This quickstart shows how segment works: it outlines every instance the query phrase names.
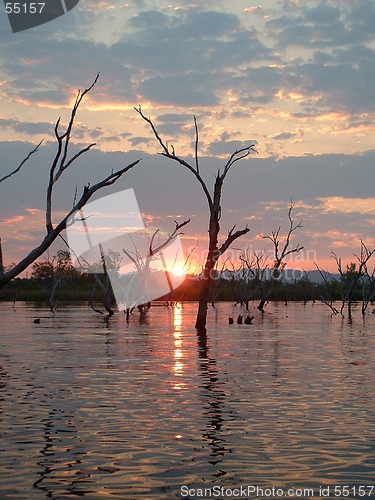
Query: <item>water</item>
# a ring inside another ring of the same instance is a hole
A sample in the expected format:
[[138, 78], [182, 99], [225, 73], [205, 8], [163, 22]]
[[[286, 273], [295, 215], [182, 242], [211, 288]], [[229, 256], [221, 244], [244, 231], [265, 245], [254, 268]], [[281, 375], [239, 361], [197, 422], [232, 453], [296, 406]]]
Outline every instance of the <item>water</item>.
[[[249, 485], [280, 488], [313, 488], [313, 495], [301, 492], [300, 498], [318, 497], [320, 486], [330, 486], [329, 498], [338, 498], [333, 494], [335, 485], [361, 486], [375, 485], [375, 338], [375, 315], [369, 314], [364, 323], [358, 311], [352, 324], [339, 317], [332, 317], [324, 305], [270, 304], [264, 317], [257, 314], [253, 325], [227, 325], [228, 314], [238, 314], [231, 304], [219, 304], [216, 310], [210, 308], [207, 343], [198, 339], [194, 327], [197, 305], [184, 303], [173, 308], [153, 307], [143, 323], [135, 314], [127, 325], [119, 313], [108, 324], [84, 305], [60, 309], [53, 317], [47, 310], [23, 304], [12, 305], [1, 303], [0, 365], [1, 499], [70, 499], [77, 495], [90, 499], [113, 498], [133, 500], [182, 498], [184, 484], [194, 489], [220, 487], [227, 489]], [[357, 490], [351, 489], [347, 498], [359, 498]], [[32, 323], [35, 317], [41, 317], [40, 325]]]

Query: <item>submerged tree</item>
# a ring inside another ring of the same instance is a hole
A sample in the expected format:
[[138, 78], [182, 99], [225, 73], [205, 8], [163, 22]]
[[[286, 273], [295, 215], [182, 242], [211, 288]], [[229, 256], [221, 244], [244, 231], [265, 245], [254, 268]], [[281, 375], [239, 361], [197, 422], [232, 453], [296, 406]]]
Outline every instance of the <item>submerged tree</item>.
[[[139, 163], [140, 160], [131, 163], [115, 172], [113, 171], [101, 181], [91, 186], [90, 183], [84, 186], [82, 194], [79, 198], [75, 195], [72, 208], [67, 213], [56, 225], [53, 221], [52, 213], [53, 195], [53, 191], [56, 184], [60, 178], [79, 157], [89, 151], [96, 143], [90, 144], [69, 157], [69, 148], [74, 124], [77, 111], [83, 99], [92, 89], [97, 83], [99, 77], [99, 73], [92, 84], [82, 92], [78, 91], [75, 102], [73, 106], [67, 127], [62, 133], [60, 130], [60, 118], [58, 119], [54, 128], [54, 132], [57, 145], [57, 150], [50, 169], [47, 188], [46, 203], [46, 235], [40, 244], [31, 251], [19, 262], [10, 269], [6, 270], [3, 264], [3, 257], [0, 238], [0, 289], [24, 271], [27, 267], [38, 259], [53, 243], [66, 227], [72, 215], [83, 207], [95, 193], [101, 189], [112, 185], [124, 175], [129, 170]], [[40, 144], [38, 144], [27, 156], [14, 171], [0, 179], [0, 183], [19, 172], [30, 157], [38, 151]]]
[[365, 277], [367, 270], [367, 264], [374, 253], [375, 249], [369, 249], [361, 239], [360, 254], [353, 254], [356, 258], [358, 262], [354, 262], [346, 266], [345, 272], [342, 267], [342, 260], [337, 256], [335, 252], [331, 251], [331, 254], [336, 263], [338, 271], [340, 275], [340, 285], [342, 300], [340, 312], [342, 315], [346, 303], [347, 304], [348, 318], [352, 320], [352, 304], [355, 297], [356, 288]]
[[[121, 287], [125, 301], [127, 305], [126, 313], [129, 320], [129, 310], [133, 305], [129, 299], [129, 292], [134, 286], [134, 280], [135, 278], [140, 286], [141, 292], [137, 299], [143, 298], [143, 302], [138, 304], [138, 309], [141, 315], [145, 315], [150, 306], [150, 292], [149, 287], [151, 283], [154, 288], [161, 282], [155, 281], [155, 272], [152, 271], [151, 266], [153, 261], [161, 259], [163, 264], [163, 269], [162, 274], [167, 282], [171, 294], [173, 291], [173, 285], [171, 279], [169, 270], [163, 256], [163, 250], [167, 248], [178, 236], [182, 235], [181, 229], [191, 221], [189, 219], [181, 223], [175, 221], [175, 227], [171, 234], [170, 233], [164, 241], [158, 241], [160, 229], [156, 229], [151, 236], [149, 245], [146, 253], [142, 254], [135, 246], [133, 250], [123, 248], [122, 252], [133, 265], [137, 273], [129, 273], [130, 278], [125, 287], [123, 282]], [[170, 268], [171, 272], [179, 255], [175, 255], [175, 259]]]
[[272, 242], [274, 251], [274, 261], [273, 266], [270, 271], [271, 276], [262, 290], [262, 297], [258, 306], [256, 307], [262, 312], [264, 312], [264, 307], [270, 296], [274, 285], [280, 280], [282, 270], [286, 267], [285, 259], [288, 255], [302, 251], [304, 247], [298, 244], [291, 248], [291, 239], [293, 234], [298, 228], [302, 227], [302, 221], [296, 224], [292, 217], [292, 213], [294, 206], [294, 204], [292, 200], [288, 211], [289, 227], [287, 235], [283, 238], [280, 234], [281, 226], [271, 232], [271, 235], [265, 236], [261, 235], [263, 239], [268, 239]]
[[[374, 271], [370, 274], [368, 267], [368, 263], [375, 252], [375, 248], [371, 250], [361, 239], [360, 254], [353, 253], [358, 262], [352, 262], [343, 269], [342, 260], [335, 252], [331, 251], [331, 256], [336, 263], [339, 275], [339, 279], [334, 278], [332, 275], [320, 269], [316, 262], [315, 265], [324, 281], [324, 294], [319, 298], [336, 314], [343, 314], [346, 305], [347, 305], [348, 319], [352, 320], [352, 307], [357, 295], [362, 295], [362, 314], [365, 314], [369, 303], [375, 298], [374, 279]], [[334, 305], [335, 293], [340, 296], [341, 302], [341, 306], [339, 311]]]
[[235, 279], [236, 299], [241, 305], [244, 304], [248, 312], [249, 308], [249, 301], [253, 299], [258, 291], [261, 297], [266, 297], [267, 287], [266, 274], [269, 268], [268, 257], [264, 252], [254, 252], [252, 256], [246, 247], [239, 258], [241, 266], [235, 270]]
[[365, 315], [369, 304], [375, 300], [375, 266], [372, 270], [371, 273], [366, 263], [364, 267], [364, 271], [362, 281], [362, 315]]
[[50, 311], [53, 311], [55, 304], [55, 293], [57, 288], [61, 285], [67, 283], [71, 283], [78, 280], [82, 275], [79, 271], [75, 269], [72, 263], [69, 251], [63, 250], [58, 250], [56, 254], [51, 258], [47, 251], [47, 256], [44, 261], [35, 262], [32, 267], [32, 278], [36, 280], [40, 281], [42, 289], [45, 291], [48, 296], [48, 303], [50, 307]]
[[200, 172], [198, 152], [199, 137], [196, 117], [194, 117], [195, 133], [195, 151], [193, 164], [177, 155], [173, 146], [169, 146], [160, 136], [151, 119], [145, 116], [141, 108], [139, 107], [134, 109], [149, 125], [162, 150], [160, 154], [171, 160], [175, 161], [190, 171], [194, 175], [201, 187], [207, 200], [209, 209], [209, 225], [208, 229], [209, 237], [208, 251], [202, 274], [200, 295], [199, 296], [199, 304], [195, 327], [201, 333], [205, 333], [206, 329], [207, 313], [207, 307], [209, 300], [209, 296], [210, 284], [212, 280], [212, 273], [218, 260], [236, 239], [248, 233], [250, 229], [246, 226], [244, 229], [235, 231], [235, 225], [231, 228], [224, 243], [219, 246], [219, 242], [221, 211], [221, 199], [223, 184], [228, 173], [231, 168], [236, 162], [249, 156], [252, 152], [256, 152], [255, 148], [255, 144], [251, 144], [234, 152], [227, 161], [222, 171], [219, 168], [214, 184], [213, 193], [210, 192]]

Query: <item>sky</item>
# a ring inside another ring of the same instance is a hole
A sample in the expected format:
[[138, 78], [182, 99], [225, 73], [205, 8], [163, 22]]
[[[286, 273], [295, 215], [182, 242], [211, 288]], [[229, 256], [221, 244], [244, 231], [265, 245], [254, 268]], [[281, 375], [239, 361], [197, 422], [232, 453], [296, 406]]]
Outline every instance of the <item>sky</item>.
[[262, 236], [281, 226], [281, 234], [288, 230], [288, 209], [292, 198], [294, 203], [293, 217], [304, 226], [294, 233], [294, 242], [304, 246], [304, 251], [287, 267], [313, 269], [315, 260], [322, 267], [334, 271], [331, 249], [349, 265], [358, 251], [361, 239], [372, 248], [375, 244], [375, 150], [374, 146], [375, 116], [375, 3], [364, 0], [311, 1], [307, 0], [267, 0], [183, 1], [145, 0], [134, 1], [80, 0], [79, 5], [57, 20], [22, 32], [12, 33], [4, 8], [0, 4], [0, 177], [10, 172], [41, 139], [45, 142], [20, 173], [0, 185], [0, 231], [6, 265], [17, 260], [39, 243], [44, 233], [44, 209], [49, 167], [56, 147], [53, 128], [58, 116], [66, 125], [77, 90], [87, 88], [100, 70], [100, 79], [79, 110], [73, 134], [76, 149], [93, 142], [97, 145], [76, 163], [55, 190], [54, 221], [70, 210], [76, 187], [80, 190], [85, 183], [97, 181], [111, 171], [141, 157], [141, 163], [118, 182], [111, 192], [133, 187], [144, 219], [150, 227], [172, 232], [175, 220], [191, 219], [182, 236], [186, 253], [198, 244], [194, 253], [203, 257], [207, 236], [208, 213], [205, 197], [191, 173], [157, 154], [161, 149], [147, 126], [133, 109], [141, 104], [144, 113], [152, 118], [161, 136], [185, 159], [194, 155], [194, 115], [198, 122], [201, 171], [210, 189], [216, 174], [233, 151], [253, 142], [258, 152], [232, 167], [224, 186], [221, 225], [223, 238], [234, 224], [239, 230], [247, 224], [251, 231], [234, 245], [234, 249], [271, 252]]

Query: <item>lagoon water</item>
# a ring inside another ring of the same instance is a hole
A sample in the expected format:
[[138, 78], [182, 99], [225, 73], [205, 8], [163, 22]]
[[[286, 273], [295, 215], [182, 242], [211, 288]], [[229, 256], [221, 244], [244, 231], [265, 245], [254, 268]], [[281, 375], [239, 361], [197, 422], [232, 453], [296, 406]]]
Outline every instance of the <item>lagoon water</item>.
[[[328, 498], [336, 498], [334, 487], [347, 485], [351, 488], [346, 498], [375, 497], [375, 448], [375, 314], [368, 314], [364, 322], [358, 310], [351, 325], [346, 318], [332, 317], [328, 308], [320, 304], [269, 304], [265, 315], [256, 314], [253, 325], [228, 325], [228, 315], [240, 313], [230, 303], [221, 303], [213, 310], [210, 306], [207, 340], [198, 339], [194, 327], [197, 303], [182, 303], [169, 308], [152, 307], [143, 323], [135, 313], [127, 325], [123, 315], [119, 313], [107, 324], [87, 306], [70, 306], [58, 310], [54, 316], [45, 309], [33, 305], [1, 303], [0, 368], [0, 439], [1, 458], [0, 499], [70, 499], [78, 496], [93, 500], [107, 498], [130, 500], [193, 498], [199, 488], [224, 488], [215, 498], [224, 498], [231, 488], [252, 485], [262, 488], [313, 489], [313, 494], [301, 491], [299, 498], [319, 497], [319, 487], [330, 487]], [[268, 498], [260, 494], [241, 498]], [[32, 323], [35, 317], [41, 317], [40, 325]], [[182, 486], [189, 486], [191, 495], [187, 495]]]

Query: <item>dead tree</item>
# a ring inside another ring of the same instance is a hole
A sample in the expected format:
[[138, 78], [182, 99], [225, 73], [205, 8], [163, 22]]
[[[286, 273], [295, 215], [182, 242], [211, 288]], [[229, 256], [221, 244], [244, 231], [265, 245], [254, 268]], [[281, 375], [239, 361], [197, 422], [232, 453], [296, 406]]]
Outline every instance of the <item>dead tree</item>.
[[280, 280], [281, 272], [286, 267], [285, 259], [288, 255], [302, 251], [304, 247], [298, 244], [295, 246], [290, 248], [292, 235], [297, 229], [302, 227], [302, 221], [296, 224], [292, 217], [292, 213], [294, 206], [292, 199], [288, 211], [289, 229], [285, 239], [280, 234], [281, 226], [271, 232], [271, 235], [265, 236], [260, 235], [264, 239], [268, 239], [272, 242], [274, 251], [274, 263], [271, 272], [270, 278], [267, 282], [268, 286], [264, 287], [264, 291], [260, 302], [257, 308], [262, 312], [264, 312], [264, 307], [271, 294], [274, 284]]
[[375, 248], [371, 250], [365, 244], [361, 239], [360, 254], [353, 254], [356, 258], [358, 262], [358, 268], [356, 263], [351, 263], [350, 266], [346, 266], [345, 272], [342, 267], [342, 260], [337, 256], [335, 252], [331, 251], [331, 255], [335, 261], [340, 275], [340, 281], [342, 293], [342, 302], [340, 312], [342, 315], [346, 303], [347, 304], [348, 318], [352, 320], [352, 305], [355, 295], [356, 287], [364, 277], [367, 267], [368, 262], [375, 252]]
[[[105, 256], [103, 249], [102, 244], [99, 244], [99, 247], [101, 259], [101, 264], [103, 269], [104, 275], [104, 280], [102, 281], [99, 276], [98, 273], [94, 273], [94, 277], [103, 295], [104, 306], [108, 314], [108, 317], [115, 315], [112, 307], [114, 300], [108, 272], [107, 268], [107, 264]], [[115, 257], [113, 256], [111, 264], [116, 267]]]
[[66, 283], [73, 282], [81, 277], [81, 273], [74, 268], [72, 264], [69, 251], [58, 250], [56, 255], [51, 258], [48, 251], [44, 261], [38, 261], [33, 264], [31, 277], [39, 282], [40, 289], [48, 296], [48, 304], [52, 313], [55, 308], [55, 296], [57, 288], [61, 285]]
[[[2, 258], [1, 241], [0, 239], [0, 289], [20, 274], [31, 264], [46, 251], [66, 227], [74, 213], [80, 210], [89, 200], [95, 192], [112, 185], [124, 175], [129, 170], [139, 163], [140, 159], [116, 171], [112, 171], [109, 175], [99, 182], [93, 185], [88, 184], [84, 186], [83, 191], [80, 197], [74, 196], [73, 205], [66, 215], [56, 224], [53, 223], [52, 211], [53, 193], [54, 188], [59, 179], [79, 157], [89, 151], [95, 144], [95, 142], [80, 150], [72, 156], [69, 156], [69, 149], [75, 117], [79, 107], [86, 94], [91, 91], [98, 81], [99, 73], [92, 84], [83, 91], [79, 91], [72, 109], [69, 122], [67, 127], [62, 133], [60, 130], [60, 118], [58, 119], [54, 128], [54, 132], [57, 144], [57, 150], [50, 169], [46, 200], [46, 234], [42, 242], [29, 253], [19, 262], [9, 270], [5, 271]], [[40, 148], [38, 144], [21, 163], [19, 167], [9, 174], [1, 179], [1, 182], [20, 171], [22, 167], [30, 157], [33, 154]]]
[[198, 153], [199, 136], [196, 117], [194, 117], [195, 133], [195, 149], [194, 156], [195, 160], [193, 164], [176, 155], [175, 149], [172, 144], [170, 147], [160, 136], [151, 119], [145, 116], [140, 106], [133, 109], [148, 123], [156, 139], [162, 148], [161, 155], [178, 163], [189, 170], [193, 174], [200, 185], [208, 202], [209, 212], [209, 225], [208, 229], [209, 237], [208, 251], [202, 274], [201, 287], [199, 298], [199, 304], [195, 327], [199, 333], [206, 333], [207, 307], [209, 299], [209, 291], [212, 278], [212, 272], [218, 260], [236, 239], [248, 233], [250, 229], [246, 226], [244, 229], [235, 231], [235, 225], [231, 228], [224, 243], [219, 245], [218, 239], [220, 234], [221, 202], [222, 189], [224, 181], [230, 169], [236, 162], [249, 156], [252, 152], [256, 152], [254, 143], [248, 146], [235, 151], [229, 158], [224, 166], [223, 171], [219, 169], [215, 180], [212, 195], [210, 192], [200, 172]]
[[362, 282], [362, 315], [365, 315], [369, 304], [375, 300], [375, 266], [370, 274], [370, 272], [368, 269], [367, 263], [364, 268], [364, 274]]
[[220, 286], [224, 272], [227, 270], [226, 264], [229, 259], [229, 256], [222, 264], [221, 269], [219, 270], [217, 269], [218, 265], [218, 261], [216, 264], [215, 269], [215, 275], [213, 276], [215, 284], [214, 285], [211, 296], [211, 306], [215, 308], [215, 303], [218, 296], [220, 292]]
[[[141, 315], [145, 315], [149, 307], [149, 303], [148, 284], [151, 271], [150, 266], [154, 259], [160, 257], [162, 254], [163, 249], [167, 248], [178, 236], [182, 235], [181, 229], [191, 221], [189, 219], [181, 223], [175, 221], [175, 227], [173, 231], [163, 242], [156, 244], [156, 239], [159, 234], [159, 228], [151, 235], [150, 242], [146, 255], [142, 255], [136, 247], [132, 251], [123, 248], [122, 251], [134, 266], [137, 272], [133, 277], [133, 279], [136, 275], [141, 285], [144, 296], [147, 300], [143, 303], [138, 305], [138, 308]], [[169, 270], [164, 266], [164, 272], [171, 293], [173, 290], [173, 285], [169, 274]], [[129, 311], [132, 304], [128, 304], [127, 313], [127, 320], [129, 317]], [[130, 281], [127, 288], [131, 287], [133, 281]], [[124, 295], [126, 296], [126, 290], [123, 288]], [[173, 263], [170, 270], [173, 270]], [[178, 256], [176, 255], [174, 264]]]
[[332, 287], [332, 283], [338, 283], [331, 274], [319, 268], [319, 267], [315, 261], [314, 263], [322, 279], [323, 285], [323, 292], [319, 297], [322, 302], [328, 306], [335, 315], [340, 313], [334, 305], [334, 298], [331, 292]]
[[264, 252], [254, 252], [253, 256], [250, 258], [249, 250], [245, 248], [244, 252], [240, 255], [239, 259], [241, 263], [241, 268], [236, 270], [236, 276], [238, 283], [236, 299], [241, 305], [245, 304], [247, 312], [249, 309], [249, 301], [253, 299], [258, 290], [262, 297], [266, 295], [266, 274], [269, 267], [267, 262], [268, 258]]

